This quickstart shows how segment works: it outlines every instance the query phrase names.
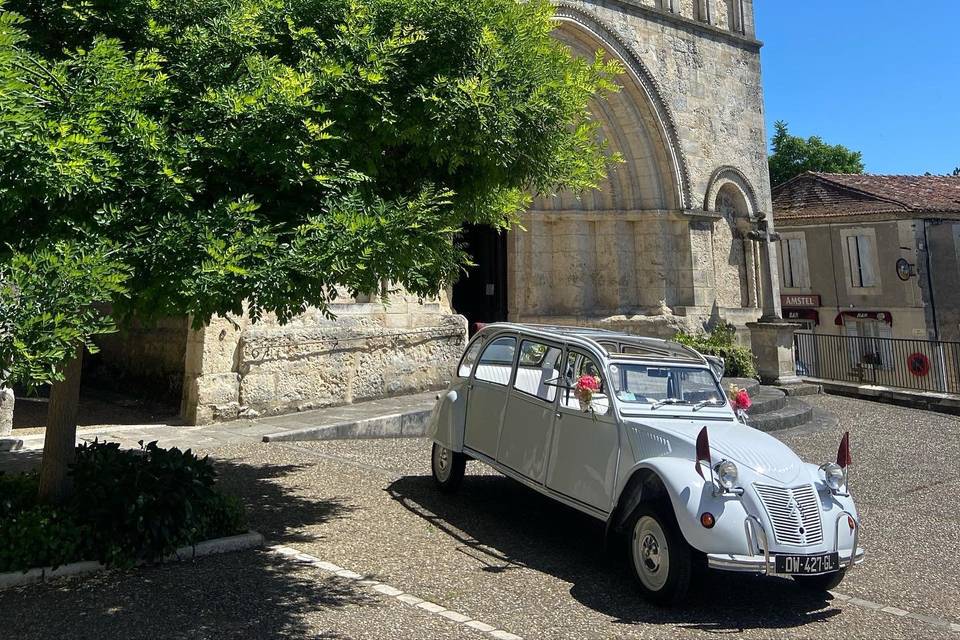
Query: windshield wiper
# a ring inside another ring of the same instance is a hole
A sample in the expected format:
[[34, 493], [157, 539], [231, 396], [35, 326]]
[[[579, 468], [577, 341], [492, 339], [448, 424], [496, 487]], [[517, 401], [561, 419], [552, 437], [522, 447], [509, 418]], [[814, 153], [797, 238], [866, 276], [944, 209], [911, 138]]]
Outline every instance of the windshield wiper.
[[692, 411], [697, 411], [707, 406], [713, 406], [718, 407], [724, 405], [723, 401], [714, 399], [709, 399], [697, 403], [693, 406]]
[[656, 402], [651, 405], [651, 410], [655, 410], [663, 406], [667, 405], [688, 404], [688, 402], [684, 400], [677, 398], [666, 398]]

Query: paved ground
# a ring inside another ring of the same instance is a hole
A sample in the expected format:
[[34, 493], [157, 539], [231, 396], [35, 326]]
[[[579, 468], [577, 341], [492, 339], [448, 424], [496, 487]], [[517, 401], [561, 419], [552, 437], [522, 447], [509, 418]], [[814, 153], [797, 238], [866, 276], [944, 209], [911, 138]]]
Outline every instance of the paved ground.
[[[837, 414], [852, 433], [852, 484], [863, 518], [868, 560], [849, 575], [834, 596], [814, 596], [797, 589], [790, 581], [712, 573], [686, 606], [672, 611], [649, 606], [638, 597], [619, 551], [602, 549], [603, 524], [551, 502], [473, 462], [461, 491], [453, 496], [440, 495], [430, 485], [427, 442], [419, 439], [259, 444], [252, 442], [229, 443], [209, 450], [219, 461], [224, 486], [242, 495], [250, 508], [251, 524], [273, 543], [305, 553], [296, 557], [267, 550], [213, 557], [192, 563], [106, 574], [88, 581], [68, 581], [0, 593], [3, 638], [498, 638], [453, 620], [466, 618], [504, 638], [686, 638], [720, 633], [752, 638], [960, 638], [960, 579], [955, 567], [960, 540], [955, 514], [960, 512], [960, 420], [949, 416], [836, 397], [820, 397], [812, 402]], [[835, 455], [839, 433], [796, 431], [778, 435], [809, 460], [829, 460]], [[351, 571], [383, 584], [372, 586], [350, 579]], [[447, 614], [431, 613], [419, 598], [438, 604]], [[335, 576], [327, 562], [348, 570], [345, 577]]]

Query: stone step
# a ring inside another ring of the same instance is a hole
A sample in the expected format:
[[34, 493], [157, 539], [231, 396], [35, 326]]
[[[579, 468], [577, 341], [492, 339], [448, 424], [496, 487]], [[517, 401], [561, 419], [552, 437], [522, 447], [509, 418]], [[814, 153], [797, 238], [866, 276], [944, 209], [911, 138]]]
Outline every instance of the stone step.
[[817, 395], [822, 393], [822, 386], [818, 384], [808, 383], [798, 383], [800, 384], [778, 386], [777, 388], [787, 395], [790, 396], [804, 396]]
[[775, 431], [803, 425], [811, 421], [813, 414], [813, 409], [808, 405], [795, 397], [786, 397], [785, 404], [782, 408], [770, 412], [748, 416], [748, 425], [762, 431]]
[[786, 405], [787, 397], [785, 393], [777, 388], [766, 386], [758, 386], [754, 391], [748, 391], [752, 404], [747, 414], [751, 417], [773, 412], [781, 409]]

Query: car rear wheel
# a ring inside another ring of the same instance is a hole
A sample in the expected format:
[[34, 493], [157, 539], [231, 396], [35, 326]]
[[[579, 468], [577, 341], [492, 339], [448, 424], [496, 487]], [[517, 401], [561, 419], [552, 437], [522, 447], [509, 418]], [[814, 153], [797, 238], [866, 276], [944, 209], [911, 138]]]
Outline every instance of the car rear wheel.
[[432, 450], [432, 472], [434, 480], [439, 488], [443, 491], [448, 492], [456, 491], [464, 477], [466, 458], [462, 453], [454, 452], [434, 442]]
[[799, 585], [807, 589], [818, 591], [825, 591], [833, 589], [838, 586], [845, 576], [845, 569], [836, 572], [818, 575], [793, 575], [793, 580]]
[[693, 552], [685, 540], [672, 514], [662, 507], [656, 508], [649, 505], [641, 505], [633, 515], [629, 550], [633, 569], [643, 595], [649, 600], [662, 605], [672, 605], [681, 602], [686, 596], [690, 585], [693, 566]]

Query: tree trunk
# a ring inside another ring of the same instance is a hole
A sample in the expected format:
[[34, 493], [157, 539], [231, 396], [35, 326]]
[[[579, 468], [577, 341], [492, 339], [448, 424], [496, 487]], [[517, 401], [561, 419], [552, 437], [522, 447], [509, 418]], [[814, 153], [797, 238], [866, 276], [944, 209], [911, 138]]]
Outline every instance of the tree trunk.
[[64, 380], [53, 384], [51, 388], [40, 477], [39, 496], [41, 502], [52, 503], [62, 503], [72, 491], [72, 483], [68, 475], [68, 468], [75, 460], [75, 447], [83, 352], [82, 346], [74, 359], [68, 362], [64, 371]]

